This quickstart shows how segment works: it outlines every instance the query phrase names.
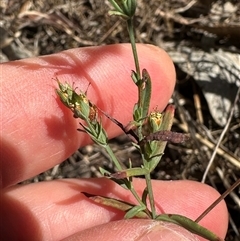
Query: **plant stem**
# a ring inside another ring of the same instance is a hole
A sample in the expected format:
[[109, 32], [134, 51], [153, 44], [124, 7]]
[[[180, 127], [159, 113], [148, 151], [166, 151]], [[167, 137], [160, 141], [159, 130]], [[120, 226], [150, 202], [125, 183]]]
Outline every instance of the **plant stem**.
[[145, 174], [145, 178], [148, 192], [150, 205], [152, 214], [152, 219], [156, 219], [156, 212], [154, 198], [152, 186], [150, 174], [150, 172], [147, 172], [147, 174]]
[[143, 204], [139, 196], [136, 192], [134, 188], [132, 186], [130, 190], [133, 195], [139, 203], [139, 204]]
[[[127, 24], [129, 35], [133, 53], [135, 65], [137, 76], [140, 80], [141, 76], [139, 62], [137, 52], [135, 39], [134, 32], [133, 18], [130, 18], [127, 22]], [[155, 219], [156, 217], [156, 211], [154, 202], [154, 198], [153, 193], [151, 181], [150, 172], [149, 172], [145, 175], [146, 183], [148, 191], [150, 206], [151, 206], [152, 218]], [[137, 129], [140, 139], [142, 139], [142, 125], [140, 125]], [[141, 200], [139, 201], [134, 194], [132, 190], [131, 191], [135, 197], [139, 202], [139, 203], [143, 204]]]
[[122, 171], [123, 169], [118, 160], [114, 154], [108, 143], [107, 142], [105, 146], [104, 146], [107, 152], [111, 159], [112, 160], [119, 171]]
[[142, 78], [141, 77], [139, 62], [137, 52], [135, 38], [134, 31], [133, 18], [129, 18], [131, 19], [127, 20], [127, 24], [130, 40], [132, 48], [132, 50], [134, 58], [135, 65], [137, 76], [138, 74], [138, 79]]
[[[146, 206], [145, 211], [149, 217], [156, 217], [156, 213], [154, 203], [154, 199], [153, 199], [151, 183], [150, 174], [149, 175], [147, 180], [146, 178], [147, 182], [148, 189], [150, 185], [150, 191], [153, 202], [152, 204], [151, 199], [150, 197], [151, 212], [155, 213], [153, 214], [155, 215], [151, 215], [151, 214]], [[118, 169], [119, 171], [123, 170], [123, 169], [120, 164], [109, 145], [107, 144], [105, 147], [106, 150], [108, 154], [111, 158], [115, 165]], [[145, 206], [145, 204], [144, 204], [139, 196], [132, 185], [132, 182], [130, 181], [128, 182], [131, 182], [131, 188], [130, 186], [129, 190], [141, 206]]]
[[153, 214], [152, 216], [152, 212], [150, 212], [146, 205], [145, 205], [141, 199], [132, 185], [132, 183], [130, 180], [131, 184], [131, 187], [128, 189], [132, 194], [135, 198], [139, 204], [140, 205], [144, 207], [144, 210], [146, 214], [147, 214], [149, 218], [152, 218]]

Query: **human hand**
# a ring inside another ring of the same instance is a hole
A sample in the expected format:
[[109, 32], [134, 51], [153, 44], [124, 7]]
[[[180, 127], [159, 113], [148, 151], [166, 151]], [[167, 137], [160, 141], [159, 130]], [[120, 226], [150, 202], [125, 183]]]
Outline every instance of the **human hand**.
[[[3, 194], [1, 203], [3, 220], [2, 225], [3, 240], [60, 240], [65, 238], [69, 240], [158, 240], [174, 240], [172, 236], [167, 238], [162, 224], [151, 220], [122, 220], [123, 214], [119, 211], [106, 207], [99, 206], [86, 198], [81, 192], [85, 192], [118, 198], [130, 202], [134, 200], [128, 192], [105, 178], [93, 179], [64, 179], [19, 186], [14, 184], [34, 176], [50, 168], [64, 160], [80, 147], [91, 142], [85, 135], [76, 131], [79, 126], [78, 121], [72, 118], [72, 113], [61, 104], [54, 91], [57, 85], [53, 78], [57, 76], [62, 82], [74, 83], [80, 90], [85, 90], [91, 81], [88, 93], [89, 99], [122, 123], [127, 124], [131, 119], [132, 107], [137, 99], [136, 89], [130, 78], [130, 71], [134, 66], [129, 45], [114, 45], [107, 46], [77, 49], [70, 50], [52, 55], [6, 63], [1, 65], [2, 74], [1, 83], [1, 146], [0, 150]], [[181, 214], [193, 219], [199, 216], [219, 195], [212, 188], [196, 182], [184, 181], [165, 182], [161, 181], [153, 181], [153, 185], [156, 204], [160, 212]], [[158, 48], [146, 45], [138, 45], [138, 50], [141, 67], [147, 69], [152, 79], [153, 89], [151, 107], [157, 106], [161, 111], [165, 107], [172, 93], [175, 82], [175, 77], [173, 65], [167, 54]], [[201, 221], [202, 225], [210, 229], [221, 237], [225, 236], [227, 224], [227, 211], [223, 201], [205, 218]], [[107, 119], [103, 123], [110, 137], [120, 134], [119, 128]], [[136, 179], [133, 184], [140, 193], [144, 188], [144, 180]], [[181, 240], [178, 235], [175, 240]]]

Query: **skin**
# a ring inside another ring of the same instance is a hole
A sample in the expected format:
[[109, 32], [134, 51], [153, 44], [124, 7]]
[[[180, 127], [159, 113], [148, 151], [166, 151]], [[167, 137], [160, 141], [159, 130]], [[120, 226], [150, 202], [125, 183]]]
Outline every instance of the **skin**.
[[[130, 77], [130, 71], [134, 66], [129, 44], [75, 49], [47, 56], [27, 59], [1, 64], [1, 96], [0, 101], [1, 111], [1, 146], [0, 150], [1, 166], [1, 214], [3, 218], [1, 225], [3, 240], [148, 240], [157, 240], [169, 233], [164, 224], [150, 220], [122, 220], [123, 213], [114, 209], [95, 204], [80, 192], [85, 192], [117, 198], [127, 201], [134, 202], [133, 197], [125, 190], [105, 178], [93, 179], [67, 179], [23, 185], [16, 185], [17, 183], [32, 177], [62, 162], [81, 146], [91, 143], [85, 134], [75, 131], [79, 127], [78, 120], [72, 118], [72, 113], [60, 102], [55, 93], [57, 84], [54, 78], [57, 77], [62, 82], [74, 83], [77, 88], [85, 91], [90, 83], [87, 94], [90, 100], [126, 126], [131, 119], [131, 111], [137, 97], [136, 89]], [[190, 181], [153, 181], [153, 186], [158, 212], [181, 214], [193, 219], [197, 218], [219, 195], [216, 191], [206, 185]], [[138, 50], [141, 68], [146, 68], [149, 72], [152, 79], [153, 90], [151, 108], [164, 109], [173, 91], [175, 83], [175, 73], [172, 61], [164, 51], [156, 47], [145, 45], [138, 45]], [[227, 227], [227, 212], [225, 202], [221, 203], [199, 223], [224, 238]], [[120, 129], [108, 120], [102, 120], [110, 138], [121, 134]], [[140, 193], [145, 188], [144, 180], [136, 179], [134, 183], [136, 190]], [[178, 232], [187, 238], [189, 234], [185, 234], [185, 229]], [[178, 235], [176, 240], [180, 240]]]

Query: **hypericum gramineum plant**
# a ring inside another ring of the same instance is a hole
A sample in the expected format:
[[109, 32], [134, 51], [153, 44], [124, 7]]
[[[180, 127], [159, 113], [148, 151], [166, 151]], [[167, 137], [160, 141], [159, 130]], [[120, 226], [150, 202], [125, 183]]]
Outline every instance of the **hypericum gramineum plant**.
[[[87, 94], [81, 91], [77, 93], [74, 88], [67, 83], [63, 84], [57, 79], [58, 85], [57, 93], [64, 105], [72, 111], [75, 118], [79, 118], [83, 121], [79, 130], [87, 133], [95, 143], [105, 148], [111, 159], [119, 172], [111, 173], [100, 167], [101, 173], [131, 192], [139, 204], [136, 205], [119, 200], [85, 193], [86, 196], [98, 203], [117, 208], [125, 212], [125, 218], [131, 218], [135, 217], [142, 218], [147, 218], [174, 223], [187, 229], [191, 232], [210, 240], [214, 241], [221, 240], [218, 236], [196, 223], [201, 220], [197, 218], [197, 222], [183, 216], [175, 214], [162, 214], [158, 215], [156, 212], [150, 174], [156, 167], [160, 161], [168, 141], [175, 143], [180, 143], [188, 140], [188, 135], [169, 131], [172, 125], [174, 114], [174, 106], [170, 105], [165, 109], [164, 113], [160, 113], [157, 109], [149, 114], [149, 107], [151, 96], [151, 79], [146, 69], [140, 70], [135, 40], [134, 32], [133, 19], [137, 5], [136, 0], [109, 0], [115, 10], [108, 12], [112, 15], [118, 15], [126, 21], [131, 43], [135, 66], [135, 71], [132, 71], [131, 77], [137, 88], [138, 92], [138, 100], [133, 109], [133, 120], [125, 127], [118, 121], [101, 110], [88, 99]], [[123, 169], [120, 163], [114, 154], [108, 143], [108, 136], [102, 125], [101, 120], [98, 114], [100, 112], [116, 124], [129, 136], [140, 153], [142, 158], [142, 166], [133, 168], [130, 161], [128, 169]], [[131, 183], [134, 176], [145, 176], [146, 184], [146, 188], [140, 197]], [[143, 128], [144, 123], [148, 128]]]

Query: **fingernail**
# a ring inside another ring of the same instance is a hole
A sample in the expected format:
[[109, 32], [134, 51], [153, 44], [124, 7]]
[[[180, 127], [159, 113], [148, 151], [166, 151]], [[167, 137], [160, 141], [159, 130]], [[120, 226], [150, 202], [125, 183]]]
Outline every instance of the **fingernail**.
[[199, 241], [199, 239], [194, 235], [187, 230], [175, 224], [164, 222], [154, 222], [152, 226], [144, 233], [143, 233], [136, 239], [134, 240], [139, 241], [162, 241], [160, 240], [169, 241]]

